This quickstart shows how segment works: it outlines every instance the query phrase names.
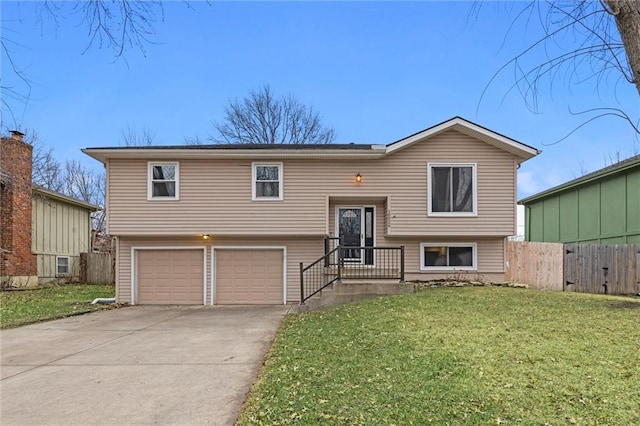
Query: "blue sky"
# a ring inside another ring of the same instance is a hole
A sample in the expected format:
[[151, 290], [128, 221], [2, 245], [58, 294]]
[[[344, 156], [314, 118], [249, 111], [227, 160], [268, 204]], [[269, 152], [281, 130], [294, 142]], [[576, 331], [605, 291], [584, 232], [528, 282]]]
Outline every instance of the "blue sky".
[[[540, 156], [523, 164], [519, 172], [519, 197], [526, 196], [604, 166], [610, 157], [625, 158], [640, 152], [640, 143], [627, 123], [608, 117], [594, 122], [561, 142], [553, 144], [585, 120], [569, 112], [601, 107], [620, 107], [636, 118], [640, 115], [640, 99], [634, 85], [607, 79], [598, 86], [588, 83], [568, 88], [561, 74], [552, 85], [542, 85], [539, 115], [530, 112], [517, 92], [507, 94], [514, 81], [512, 69], [498, 75], [479, 104], [485, 86], [500, 67], [540, 36], [533, 25], [516, 24], [504, 42], [512, 17], [505, 9], [509, 2], [483, 4], [479, 14], [470, 16], [471, 2], [228, 2], [208, 4], [201, 2], [164, 2], [164, 18], [154, 23], [153, 43], [145, 46], [145, 54], [135, 48], [126, 51], [125, 57], [114, 61], [113, 52], [95, 45], [85, 52], [88, 41], [86, 27], [80, 26], [81, 16], [71, 13], [56, 22], [37, 18], [38, 2], [1, 2], [2, 30], [13, 60], [32, 83], [28, 102], [6, 97], [2, 113], [3, 127], [36, 129], [43, 141], [54, 146], [58, 159], [79, 159], [98, 168], [98, 164], [81, 153], [81, 147], [118, 146], [127, 127], [149, 128], [162, 144], [183, 144], [186, 137], [205, 137], [212, 132], [211, 122], [221, 120], [226, 103], [268, 83], [277, 94], [293, 94], [299, 101], [313, 106], [338, 133], [337, 142], [389, 143], [458, 115], [544, 151]], [[29, 94], [27, 87], [15, 77], [3, 52], [1, 84]], [[544, 58], [534, 55], [531, 64]]]

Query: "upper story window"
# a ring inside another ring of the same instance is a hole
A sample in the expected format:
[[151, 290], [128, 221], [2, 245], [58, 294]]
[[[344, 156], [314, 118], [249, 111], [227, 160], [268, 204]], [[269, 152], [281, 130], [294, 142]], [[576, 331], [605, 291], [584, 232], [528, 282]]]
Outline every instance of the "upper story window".
[[253, 163], [252, 182], [252, 200], [283, 200], [283, 177], [282, 175], [283, 167], [282, 163], [273, 163], [269, 164]]
[[150, 162], [148, 165], [148, 200], [178, 199], [179, 191], [179, 182], [178, 178], [179, 174], [179, 166], [177, 162]]
[[477, 183], [476, 164], [472, 163], [466, 164], [458, 164], [428, 163], [428, 214], [431, 216], [473, 216], [477, 215]]

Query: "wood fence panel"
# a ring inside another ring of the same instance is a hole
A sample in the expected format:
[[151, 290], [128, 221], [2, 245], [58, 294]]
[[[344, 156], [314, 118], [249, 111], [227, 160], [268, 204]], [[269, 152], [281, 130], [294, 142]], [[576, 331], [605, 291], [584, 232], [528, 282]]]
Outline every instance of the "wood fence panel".
[[637, 294], [640, 290], [640, 274], [638, 260], [638, 252], [640, 252], [640, 244], [596, 245], [568, 244], [565, 247], [565, 259], [564, 264], [566, 285], [565, 283], [565, 291], [570, 291], [600, 294]]
[[113, 253], [81, 253], [81, 257], [82, 273], [81, 277], [84, 282], [94, 284], [115, 284], [115, 258]]
[[510, 282], [530, 285], [531, 288], [562, 291], [564, 282], [563, 245], [558, 243], [523, 242], [513, 241], [507, 242], [507, 269], [505, 275], [505, 279]]

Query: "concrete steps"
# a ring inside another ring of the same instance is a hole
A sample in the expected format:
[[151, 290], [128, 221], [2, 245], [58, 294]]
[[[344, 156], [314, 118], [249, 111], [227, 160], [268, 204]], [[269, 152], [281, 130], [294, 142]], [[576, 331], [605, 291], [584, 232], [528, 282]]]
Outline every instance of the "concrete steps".
[[345, 280], [340, 283], [335, 283], [329, 286], [314, 296], [299, 307], [299, 312], [305, 312], [326, 309], [347, 303], [351, 303], [382, 296], [405, 294], [409, 294], [414, 292], [414, 287], [412, 283], [403, 283], [391, 281], [376, 281], [372, 280], [362, 281], [349, 281]]

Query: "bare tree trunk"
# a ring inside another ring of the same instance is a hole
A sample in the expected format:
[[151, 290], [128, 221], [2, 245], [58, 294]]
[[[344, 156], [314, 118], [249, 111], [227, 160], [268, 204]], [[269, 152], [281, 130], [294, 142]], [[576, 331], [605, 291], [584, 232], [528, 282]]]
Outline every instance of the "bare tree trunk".
[[640, 95], [640, 1], [636, 0], [605, 0], [610, 12], [614, 15], [617, 26], [624, 45], [626, 54], [633, 76], [633, 81]]

